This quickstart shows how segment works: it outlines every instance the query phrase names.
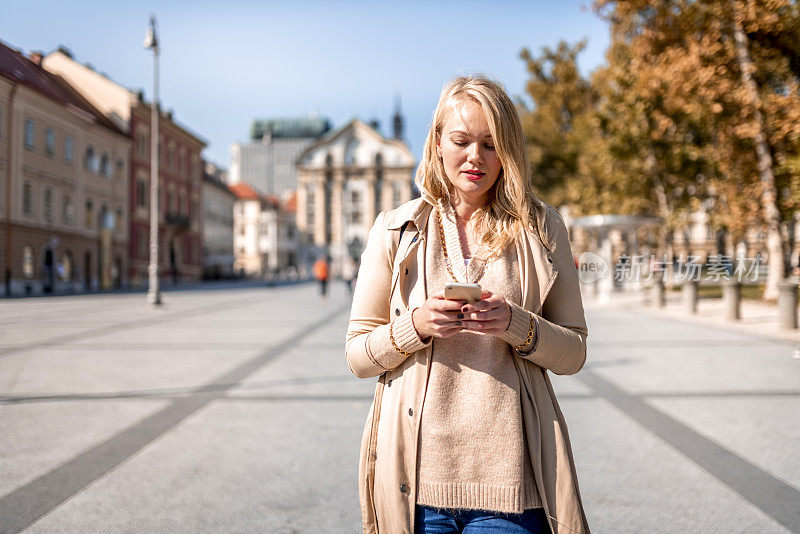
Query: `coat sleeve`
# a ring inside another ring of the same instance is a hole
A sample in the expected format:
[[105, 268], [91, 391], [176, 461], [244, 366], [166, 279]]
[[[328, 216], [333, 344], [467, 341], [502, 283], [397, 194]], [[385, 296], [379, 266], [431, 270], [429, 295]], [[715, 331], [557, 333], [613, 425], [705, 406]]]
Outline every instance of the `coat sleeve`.
[[569, 375], [577, 373], [584, 365], [586, 357], [588, 329], [586, 324], [577, 270], [574, 261], [566, 227], [560, 216], [556, 214], [554, 218], [555, 228], [554, 238], [555, 244], [554, 255], [559, 271], [542, 307], [541, 315], [536, 315], [512, 303], [512, 315], [508, 330], [503, 337], [514, 347], [526, 342], [532, 316], [534, 329], [531, 342], [515, 350], [517, 354], [530, 361], [559, 375]]
[[[400, 351], [410, 354], [426, 346], [415, 329], [412, 320], [412, 310], [405, 312], [391, 320], [390, 305], [392, 274], [392, 231], [386, 227], [385, 212], [380, 212], [370, 231], [362, 257], [354, 292], [350, 319], [346, 336], [346, 359], [351, 372], [359, 378], [370, 378], [398, 366], [407, 358]], [[395, 340], [392, 344], [390, 333]]]

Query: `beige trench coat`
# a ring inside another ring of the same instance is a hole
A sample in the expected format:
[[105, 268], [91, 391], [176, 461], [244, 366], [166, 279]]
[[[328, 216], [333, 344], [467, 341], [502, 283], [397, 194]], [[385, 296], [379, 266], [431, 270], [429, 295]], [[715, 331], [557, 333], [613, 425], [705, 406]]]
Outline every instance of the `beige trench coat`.
[[[420, 198], [389, 211], [379, 214], [370, 232], [362, 258], [354, 296], [346, 343], [346, 359], [351, 370], [358, 378], [379, 377], [362, 437], [359, 466], [359, 495], [364, 533], [413, 534], [414, 526], [418, 434], [430, 367], [431, 346], [417, 343], [412, 356], [404, 357], [396, 351], [389, 337], [390, 322], [410, 324], [410, 312], [427, 298], [425, 274], [425, 246], [426, 226], [432, 206]], [[577, 274], [565, 224], [555, 209], [547, 205], [546, 231], [554, 246], [552, 252], [546, 249], [534, 231], [528, 231], [517, 239], [523, 307], [534, 313], [538, 331], [538, 340], [529, 354], [516, 352], [515, 361], [523, 389], [521, 397], [523, 420], [537, 486], [553, 533], [589, 533], [582, 504], [566, 425], [547, 374], [548, 370], [560, 374], [576, 374], [585, 363], [587, 330]]]

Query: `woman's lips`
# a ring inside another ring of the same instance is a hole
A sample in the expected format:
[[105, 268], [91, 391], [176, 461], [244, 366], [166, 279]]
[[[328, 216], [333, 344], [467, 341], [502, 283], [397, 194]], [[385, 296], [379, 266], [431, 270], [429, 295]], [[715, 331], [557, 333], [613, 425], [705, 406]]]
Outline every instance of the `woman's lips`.
[[481, 178], [485, 175], [485, 173], [477, 172], [464, 171], [463, 174], [467, 175], [468, 178], [473, 180], [477, 180]]

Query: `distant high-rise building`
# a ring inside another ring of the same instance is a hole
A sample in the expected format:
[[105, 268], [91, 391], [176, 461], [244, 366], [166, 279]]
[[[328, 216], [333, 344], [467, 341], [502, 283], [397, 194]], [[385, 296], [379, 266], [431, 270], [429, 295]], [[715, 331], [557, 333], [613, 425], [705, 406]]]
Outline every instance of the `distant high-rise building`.
[[246, 183], [254, 186], [263, 193], [283, 197], [297, 188], [297, 174], [295, 164], [297, 156], [306, 148], [331, 129], [330, 120], [312, 115], [301, 118], [277, 118], [253, 121], [250, 130], [250, 140], [246, 143], [234, 143], [231, 147], [231, 158], [229, 180], [230, 184]]

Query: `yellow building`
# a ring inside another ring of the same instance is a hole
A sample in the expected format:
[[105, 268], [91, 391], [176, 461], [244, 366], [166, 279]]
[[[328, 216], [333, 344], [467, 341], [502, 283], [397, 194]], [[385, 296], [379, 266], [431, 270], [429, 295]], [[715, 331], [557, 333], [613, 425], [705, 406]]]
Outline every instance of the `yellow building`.
[[63, 80], [41, 68], [41, 54], [33, 54], [28, 58], [0, 43], [0, 193], [0, 261], [3, 267], [3, 295], [19, 295], [106, 289], [126, 285], [128, 230], [127, 210], [130, 142], [126, 135]]

